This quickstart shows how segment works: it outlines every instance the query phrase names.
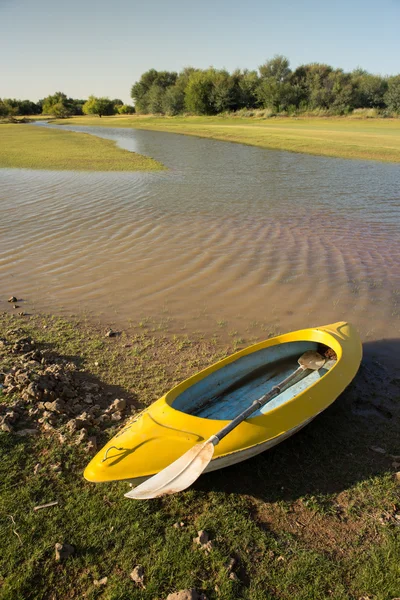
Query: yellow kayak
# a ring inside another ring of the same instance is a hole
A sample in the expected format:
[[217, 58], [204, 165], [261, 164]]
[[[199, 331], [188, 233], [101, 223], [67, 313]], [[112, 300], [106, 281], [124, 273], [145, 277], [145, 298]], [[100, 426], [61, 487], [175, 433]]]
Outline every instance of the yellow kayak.
[[296, 370], [298, 358], [306, 351], [317, 351], [327, 360], [319, 370], [306, 370], [290, 385], [233, 430], [215, 448], [215, 454], [205, 472], [223, 468], [250, 458], [279, 443], [301, 429], [326, 408], [340, 395], [356, 375], [362, 356], [362, 346], [356, 330], [348, 323], [341, 322], [321, 327], [306, 329], [278, 336], [248, 347], [214, 364], [179, 384], [125, 425], [90, 462], [83, 473], [86, 479], [93, 482], [128, 480], [136, 485], [162, 470], [198, 443], [208, 439], [259, 398]]

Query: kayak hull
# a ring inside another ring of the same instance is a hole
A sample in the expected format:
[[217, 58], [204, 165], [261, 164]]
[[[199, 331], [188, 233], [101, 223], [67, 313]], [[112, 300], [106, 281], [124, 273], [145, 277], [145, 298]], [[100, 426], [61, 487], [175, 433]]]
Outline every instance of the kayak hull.
[[[348, 323], [341, 322], [326, 326], [302, 330], [279, 336], [251, 346], [224, 359], [184, 381], [127, 423], [92, 460], [83, 473], [87, 480], [95, 482], [126, 480], [138, 484], [165, 468], [194, 445], [207, 439], [218, 431], [245, 408], [243, 402], [252, 402], [252, 395], [257, 397], [282, 378], [283, 368], [291, 370], [305, 348], [316, 348], [318, 344], [330, 349], [337, 356], [332, 367], [317, 374], [312, 373], [254, 415], [242, 423], [216, 446], [214, 457], [205, 472], [227, 467], [253, 457], [285, 440], [310, 422], [336, 399], [353, 379], [361, 362], [362, 346], [356, 330]], [[268, 368], [265, 373], [258, 374], [265, 361]]]

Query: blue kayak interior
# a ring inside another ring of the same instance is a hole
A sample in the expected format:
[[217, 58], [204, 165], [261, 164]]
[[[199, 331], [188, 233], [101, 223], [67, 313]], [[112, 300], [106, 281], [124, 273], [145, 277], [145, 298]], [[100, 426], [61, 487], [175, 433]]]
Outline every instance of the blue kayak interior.
[[[177, 396], [172, 405], [174, 409], [202, 418], [226, 420], [230, 420], [234, 418], [249, 406], [252, 402], [268, 392], [277, 384], [296, 370], [299, 366], [297, 361], [303, 353], [309, 350], [322, 351], [318, 343], [297, 341], [265, 348], [242, 357], [215, 371], [193, 385]], [[280, 405], [288, 401], [314, 383], [335, 363], [329, 359], [324, 366], [318, 371], [307, 370], [300, 374], [288, 388], [283, 390], [280, 394], [263, 406], [253, 416], [265, 414]]]

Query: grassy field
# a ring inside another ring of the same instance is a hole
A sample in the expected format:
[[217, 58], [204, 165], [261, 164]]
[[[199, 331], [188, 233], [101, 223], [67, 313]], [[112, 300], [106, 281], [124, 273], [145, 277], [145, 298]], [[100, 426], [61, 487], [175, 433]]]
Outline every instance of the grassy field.
[[17, 168], [89, 171], [151, 171], [163, 169], [163, 165], [150, 158], [118, 148], [113, 141], [98, 138], [87, 134], [41, 128], [23, 124], [8, 124], [2, 123], [0, 127], [0, 168]]
[[57, 122], [71, 124], [122, 127], [130, 127], [165, 131], [246, 144], [268, 148], [325, 156], [353, 159], [373, 160], [400, 163], [400, 119], [308, 118], [269, 118], [265, 119], [234, 117], [167, 117], [121, 116], [97, 118], [93, 117], [79, 117]]
[[[398, 431], [394, 422], [375, 418], [373, 424], [352, 412], [364, 389], [369, 389], [371, 403], [390, 393], [375, 376], [373, 363], [363, 366], [355, 381], [335, 404], [294, 437], [266, 453], [241, 465], [201, 477], [192, 489], [178, 495], [150, 501], [136, 502], [125, 499], [126, 484], [95, 485], [84, 481], [81, 472], [91, 456], [85, 446], [77, 446], [63, 429], [49, 427], [36, 436], [19, 437], [16, 433], [0, 432], [0, 536], [3, 542], [0, 557], [0, 600], [55, 599], [150, 600], [165, 599], [170, 592], [191, 587], [204, 592], [209, 600], [273, 600], [352, 599], [386, 600], [399, 596], [400, 508], [397, 484], [393, 476], [393, 454], [398, 453]], [[133, 414], [167, 391], [172, 385], [233, 350], [215, 339], [207, 340], [163, 334], [163, 328], [149, 320], [135, 324], [134, 328], [114, 338], [104, 338], [105, 331], [86, 322], [52, 317], [11, 315], [12, 309], [0, 314], [0, 372], [6, 374], [23, 360], [15, 348], [17, 338], [31, 336], [44, 359], [64, 369], [75, 367], [80, 385], [98, 385], [100, 401], [124, 398], [131, 402]], [[208, 554], [192, 543], [199, 529], [207, 529], [215, 546]], [[63, 563], [55, 561], [54, 547], [57, 542], [73, 544], [76, 552]], [[96, 436], [100, 447], [120, 426], [112, 422], [106, 429], [89, 431]], [[144, 569], [144, 588], [134, 583], [128, 575], [139, 563]], [[17, 399], [18, 393], [6, 396], [0, 391], [0, 403], [3, 408]], [[59, 505], [34, 512], [33, 506], [56, 500]], [[97, 582], [106, 576], [108, 581], [100, 586]], [[382, 452], [370, 449], [383, 446]]]

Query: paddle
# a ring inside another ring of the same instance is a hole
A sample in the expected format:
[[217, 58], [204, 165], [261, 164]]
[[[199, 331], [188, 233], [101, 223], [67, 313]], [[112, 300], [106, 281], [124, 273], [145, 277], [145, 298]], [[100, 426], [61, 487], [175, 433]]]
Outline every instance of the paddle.
[[215, 446], [236, 427], [270, 400], [277, 395], [302, 372], [307, 369], [318, 370], [324, 365], [325, 359], [316, 351], [306, 351], [298, 360], [299, 368], [285, 379], [273, 387], [269, 392], [253, 402], [247, 409], [240, 414], [221, 430], [204, 442], [196, 445], [167, 467], [126, 494], [124, 497], [138, 499], [148, 499], [178, 492], [187, 488], [199, 477], [209, 464], [213, 456]]

